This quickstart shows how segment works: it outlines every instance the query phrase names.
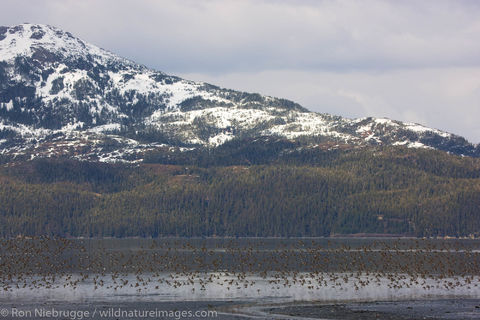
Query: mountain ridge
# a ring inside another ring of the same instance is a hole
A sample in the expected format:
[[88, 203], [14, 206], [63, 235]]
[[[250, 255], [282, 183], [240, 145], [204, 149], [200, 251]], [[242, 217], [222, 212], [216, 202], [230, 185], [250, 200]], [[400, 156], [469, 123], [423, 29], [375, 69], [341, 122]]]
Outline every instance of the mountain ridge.
[[328, 144], [331, 149], [345, 145], [360, 147], [397, 145], [418, 148], [432, 148], [459, 155], [480, 156], [480, 146], [471, 144], [463, 137], [417, 124], [382, 118], [367, 117], [354, 119], [309, 111], [297, 103], [284, 99], [226, 89], [202, 82], [194, 82], [153, 70], [83, 41], [60, 29], [50, 26], [35, 24], [23, 24], [10, 27], [0, 27], [0, 154], [13, 158], [32, 159], [38, 157], [67, 157], [84, 160], [113, 162], [117, 161], [142, 162], [146, 153], [157, 150], [215, 148], [231, 140], [261, 137], [274, 137], [301, 142], [301, 146], [308, 147]]
[[89, 44], [58, 28], [42, 25], [24, 24], [11, 27], [0, 27], [0, 175], [0, 237], [47, 235], [64, 237], [259, 236], [327, 236], [364, 233], [415, 236], [479, 236], [480, 174], [479, 147], [454, 134], [412, 123], [373, 117], [349, 119], [334, 115], [311, 112], [293, 101], [221, 88], [207, 83], [186, 80], [150, 69]]

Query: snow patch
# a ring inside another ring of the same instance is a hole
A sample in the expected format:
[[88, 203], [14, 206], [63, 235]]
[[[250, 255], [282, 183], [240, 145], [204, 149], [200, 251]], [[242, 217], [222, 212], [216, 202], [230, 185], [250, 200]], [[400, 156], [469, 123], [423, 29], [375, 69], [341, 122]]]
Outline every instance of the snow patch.
[[441, 131], [436, 129], [429, 128], [419, 124], [413, 123], [404, 123], [406, 129], [407, 129], [414, 132], [422, 134], [430, 132], [441, 136], [447, 138], [451, 137], [452, 135], [446, 132]]
[[398, 124], [397, 124], [390, 119], [386, 118], [375, 118], [374, 121], [375, 123], [380, 124], [394, 126], [398, 126]]
[[0, 107], [6, 109], [7, 112], [13, 109], [13, 100], [8, 101], [10, 102], [4, 103], [0, 103]]
[[60, 129], [60, 131], [65, 132], [69, 132], [84, 128], [83, 127], [84, 125], [84, 123], [82, 122], [78, 122], [74, 123], [70, 123]]
[[392, 143], [392, 145], [397, 146], [406, 146], [409, 148], [418, 148], [431, 149], [435, 149], [420, 142], [416, 141], [412, 141], [406, 140], [403, 141], [399, 141]]
[[218, 146], [234, 138], [234, 137], [231, 133], [227, 132], [223, 132], [213, 137], [209, 138], [208, 144], [214, 146]]
[[111, 131], [119, 130], [121, 129], [121, 125], [117, 123], [109, 123], [111, 124], [107, 124], [99, 126], [98, 126], [88, 129], [89, 132], [98, 133], [108, 132]]

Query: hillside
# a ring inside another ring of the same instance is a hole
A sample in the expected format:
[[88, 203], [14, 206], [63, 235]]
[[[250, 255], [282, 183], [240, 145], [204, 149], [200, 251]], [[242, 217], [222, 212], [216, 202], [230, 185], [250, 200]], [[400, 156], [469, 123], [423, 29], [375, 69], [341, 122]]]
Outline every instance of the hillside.
[[269, 164], [237, 165], [224, 159], [224, 167], [219, 165], [202, 167], [173, 164], [145, 164], [138, 166], [123, 164], [107, 164], [73, 161], [36, 160], [3, 167], [0, 174], [0, 236], [28, 235], [97, 236], [326, 236], [338, 234], [372, 233], [417, 236], [458, 236], [479, 235], [480, 225], [480, 159], [453, 156], [438, 151], [401, 148], [381, 148], [376, 150], [322, 151], [307, 165], [303, 156], [281, 159]]
[[407, 123], [384, 118], [368, 118], [349, 119], [333, 115], [311, 112], [296, 103], [283, 99], [220, 88], [206, 83], [186, 80], [147, 68], [76, 38], [70, 33], [51, 26], [32, 24], [24, 24], [10, 27], [0, 27], [0, 153], [12, 160], [32, 159], [42, 157], [64, 157], [82, 160], [109, 162], [141, 162], [147, 152], [171, 148], [183, 150], [216, 148], [229, 141], [263, 137], [287, 139], [306, 147], [327, 146], [330, 150], [346, 146], [407, 146], [413, 148], [429, 148], [446, 151], [459, 155], [479, 156], [480, 149], [459, 136], [413, 123]]
[[0, 236], [39, 235], [100, 237], [113, 236], [324, 236], [362, 233], [419, 236], [455, 236], [480, 235], [480, 148], [462, 137], [418, 124], [371, 117], [352, 119], [310, 111], [296, 103], [284, 99], [226, 89], [205, 83], [191, 81], [150, 69], [88, 43], [67, 32], [51, 26], [31, 24], [0, 28]]

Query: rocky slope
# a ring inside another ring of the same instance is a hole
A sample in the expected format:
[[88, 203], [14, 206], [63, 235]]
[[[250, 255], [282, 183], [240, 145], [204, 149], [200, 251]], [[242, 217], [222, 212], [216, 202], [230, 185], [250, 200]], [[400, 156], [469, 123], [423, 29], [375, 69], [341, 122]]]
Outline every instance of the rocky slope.
[[149, 150], [174, 148], [178, 150], [219, 146], [229, 140], [270, 136], [299, 141], [306, 147], [320, 145], [335, 149], [343, 146], [400, 145], [417, 148], [432, 148], [463, 155], [480, 156], [480, 149], [459, 136], [419, 125], [382, 118], [370, 118], [351, 119], [311, 112], [296, 103], [282, 99], [225, 89], [201, 82], [193, 82], [152, 70], [85, 42], [62, 30], [46, 25], [24, 24], [10, 27], [0, 27], [0, 154], [12, 158], [31, 159], [37, 157], [67, 157], [97, 161], [140, 161]]

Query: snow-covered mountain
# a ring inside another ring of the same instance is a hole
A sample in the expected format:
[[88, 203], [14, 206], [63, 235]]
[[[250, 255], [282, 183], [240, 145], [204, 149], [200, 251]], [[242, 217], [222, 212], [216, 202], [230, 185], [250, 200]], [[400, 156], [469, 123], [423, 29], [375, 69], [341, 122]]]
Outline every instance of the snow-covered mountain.
[[418, 148], [434, 148], [454, 153], [475, 156], [480, 155], [479, 147], [471, 144], [462, 137], [420, 125], [387, 119], [369, 118], [351, 119], [311, 112], [296, 103], [283, 99], [225, 89], [202, 82], [193, 82], [152, 70], [85, 42], [64, 31], [51, 26], [32, 24], [24, 24], [10, 27], [0, 27], [0, 154], [24, 158], [63, 156], [102, 161], [140, 161], [146, 151], [162, 148], [186, 149], [218, 146], [232, 139], [272, 136], [300, 141], [306, 146], [327, 144], [331, 148], [346, 145], [364, 146], [373, 145], [401, 145]]

